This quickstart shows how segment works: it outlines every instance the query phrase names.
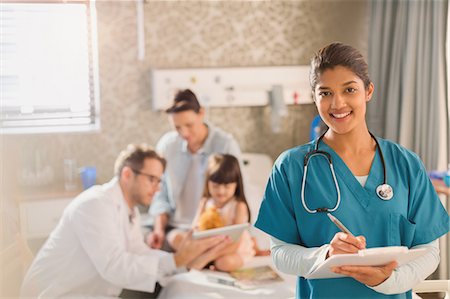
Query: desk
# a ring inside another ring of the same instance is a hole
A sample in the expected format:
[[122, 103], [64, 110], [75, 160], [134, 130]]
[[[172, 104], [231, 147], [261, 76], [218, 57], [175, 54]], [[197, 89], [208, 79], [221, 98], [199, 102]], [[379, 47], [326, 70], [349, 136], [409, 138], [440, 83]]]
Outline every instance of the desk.
[[[216, 298], [279, 298], [281, 299], [295, 297], [296, 281], [296, 277], [291, 275], [284, 274], [277, 271], [285, 281], [268, 284], [252, 290], [242, 290], [238, 288], [214, 283], [207, 280], [207, 274], [213, 271], [204, 270], [200, 271], [192, 271], [176, 275], [168, 280], [157, 299], [182, 299], [193, 298], [197, 299]], [[255, 267], [265, 265], [269, 265], [274, 269], [270, 256], [255, 257], [243, 267]], [[221, 275], [229, 277], [227, 273], [213, 272], [216, 276]]]

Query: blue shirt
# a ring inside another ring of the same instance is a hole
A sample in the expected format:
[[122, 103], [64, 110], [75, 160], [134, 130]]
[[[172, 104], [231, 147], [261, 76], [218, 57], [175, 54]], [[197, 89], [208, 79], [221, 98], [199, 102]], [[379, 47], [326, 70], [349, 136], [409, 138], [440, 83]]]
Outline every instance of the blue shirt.
[[[192, 154], [188, 149], [187, 141], [180, 137], [176, 130], [165, 134], [159, 141], [156, 148], [159, 153], [167, 160], [167, 166], [161, 184], [161, 191], [155, 196], [150, 208], [150, 214], [154, 217], [163, 213], [167, 213], [171, 216], [173, 216], [182, 191], [190, 163]], [[205, 173], [209, 156], [214, 153], [233, 154], [239, 161], [241, 158], [241, 152], [238, 144], [232, 135], [208, 123], [208, 135], [202, 147], [197, 153], [201, 155], [201, 159], [200, 163], [202, 172]], [[198, 190], [199, 197], [190, 199], [196, 208], [204, 190]], [[191, 221], [195, 218], [193, 214]], [[192, 223], [185, 223], [189, 225]]]
[[[442, 205], [433, 187], [419, 158], [415, 154], [400, 146], [387, 140], [377, 139], [384, 154], [388, 183], [393, 187], [394, 197], [388, 201], [381, 200], [375, 193], [375, 188], [383, 182], [383, 166], [378, 151], [376, 152], [367, 181], [363, 188], [341, 158], [324, 142], [320, 142], [319, 149], [330, 152], [341, 194], [341, 204], [333, 214], [342, 221], [353, 234], [366, 236], [367, 247], [396, 246], [400, 245], [410, 247], [430, 242], [449, 232], [450, 224], [448, 214]], [[314, 148], [314, 144], [310, 143], [286, 151], [277, 159], [271, 174], [255, 226], [282, 241], [310, 248], [328, 244], [338, 230], [324, 213], [309, 214], [304, 208], [301, 201], [301, 186], [303, 174], [303, 163], [305, 154]], [[352, 278], [320, 279], [309, 280], [299, 277], [297, 284], [297, 298], [411, 298], [411, 292], [394, 295], [386, 295], [378, 293]], [[332, 208], [336, 205], [337, 194], [328, 161], [323, 156], [315, 156], [310, 160], [305, 188], [305, 202], [309, 209], [323, 207]]]

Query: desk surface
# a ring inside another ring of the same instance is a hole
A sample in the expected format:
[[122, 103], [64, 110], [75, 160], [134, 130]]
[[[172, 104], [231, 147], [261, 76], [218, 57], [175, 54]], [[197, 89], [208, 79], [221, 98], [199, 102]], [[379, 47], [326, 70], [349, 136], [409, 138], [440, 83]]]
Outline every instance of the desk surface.
[[[207, 276], [208, 270], [204, 271], [189, 271], [191, 272], [176, 275], [169, 279], [158, 298], [161, 299], [176, 299], [197, 298], [201, 299], [206, 298], [287, 298], [295, 296], [296, 282], [297, 277], [278, 272], [285, 281], [272, 283], [250, 290], [245, 290], [208, 281]], [[264, 257], [255, 257], [243, 267], [253, 267], [265, 265], [269, 265], [275, 270], [269, 255]], [[230, 277], [225, 273], [215, 272], [214, 276], [221, 275]]]

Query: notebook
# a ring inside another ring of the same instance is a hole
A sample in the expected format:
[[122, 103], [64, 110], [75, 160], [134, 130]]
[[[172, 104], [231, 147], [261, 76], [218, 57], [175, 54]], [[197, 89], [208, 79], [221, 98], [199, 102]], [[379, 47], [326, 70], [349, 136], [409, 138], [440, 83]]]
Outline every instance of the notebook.
[[393, 246], [389, 247], [379, 247], [361, 250], [357, 253], [353, 254], [341, 254], [332, 256], [319, 265], [306, 275], [304, 277], [308, 279], [336, 278], [340, 277], [344, 277], [344, 275], [335, 273], [330, 270], [331, 267], [349, 265], [372, 266], [379, 266], [384, 265], [392, 261], [397, 261], [399, 266], [407, 263], [422, 256], [428, 252], [427, 248], [408, 249], [407, 247], [401, 246]]

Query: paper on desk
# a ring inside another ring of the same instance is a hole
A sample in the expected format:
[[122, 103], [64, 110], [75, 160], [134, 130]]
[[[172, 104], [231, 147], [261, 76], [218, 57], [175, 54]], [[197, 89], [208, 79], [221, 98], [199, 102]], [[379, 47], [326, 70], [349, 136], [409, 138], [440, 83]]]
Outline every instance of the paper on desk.
[[389, 247], [380, 247], [361, 250], [357, 253], [353, 254], [344, 254], [334, 255], [326, 260], [304, 277], [308, 279], [334, 278], [343, 277], [344, 275], [335, 273], [330, 270], [331, 267], [349, 265], [372, 266], [379, 266], [384, 265], [392, 261], [397, 261], [398, 265], [400, 266], [420, 257], [427, 253], [428, 249], [426, 248], [409, 249], [403, 246], [393, 246]]
[[267, 285], [271, 283], [284, 281], [279, 274], [268, 265], [249, 268], [243, 268], [236, 270], [230, 272], [230, 276], [236, 278], [235, 285], [243, 289], [253, 289], [259, 287], [263, 285]]

